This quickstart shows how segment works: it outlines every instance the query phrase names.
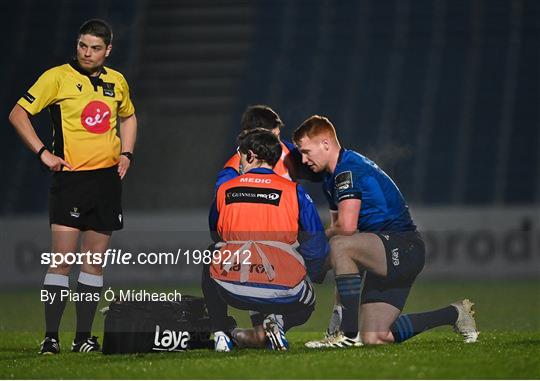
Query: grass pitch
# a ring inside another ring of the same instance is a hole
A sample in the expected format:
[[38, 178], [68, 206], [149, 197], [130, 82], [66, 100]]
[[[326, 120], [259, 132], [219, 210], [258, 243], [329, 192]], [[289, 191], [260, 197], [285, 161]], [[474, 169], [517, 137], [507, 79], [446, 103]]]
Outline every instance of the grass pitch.
[[[73, 303], [69, 303], [62, 324], [62, 354], [55, 356], [37, 356], [38, 346], [42, 338], [42, 308], [37, 291], [0, 293], [0, 378], [12, 378], [127, 379], [184, 378], [221, 379], [325, 379], [365, 378], [376, 379], [401, 378], [409, 379], [418, 378], [469, 379], [473, 378], [514, 379], [540, 379], [540, 281], [477, 282], [418, 282], [412, 290], [405, 312], [417, 312], [433, 309], [467, 296], [476, 303], [477, 323], [481, 332], [480, 341], [475, 344], [466, 344], [446, 326], [418, 336], [402, 344], [341, 350], [308, 350], [302, 345], [307, 340], [320, 337], [325, 328], [332, 304], [333, 289], [329, 284], [318, 287], [318, 307], [305, 326], [294, 329], [287, 335], [292, 349], [285, 353], [276, 353], [264, 350], [239, 350], [227, 354], [201, 350], [179, 353], [104, 356], [98, 353], [74, 354], [68, 351], [73, 336], [74, 318]], [[240, 311], [232, 311], [241, 325], [249, 326], [247, 314]], [[102, 337], [103, 318], [97, 315], [95, 323], [95, 332]], [[196, 289], [177, 288], [185, 293], [200, 294]]]

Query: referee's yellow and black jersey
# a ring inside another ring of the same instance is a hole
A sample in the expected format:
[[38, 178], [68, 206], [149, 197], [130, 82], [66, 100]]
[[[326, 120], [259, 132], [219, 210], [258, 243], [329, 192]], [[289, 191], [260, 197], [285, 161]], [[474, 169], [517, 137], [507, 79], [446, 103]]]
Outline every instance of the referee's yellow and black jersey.
[[48, 107], [52, 119], [53, 133], [53, 153], [67, 161], [75, 171], [92, 170], [111, 167], [118, 164], [121, 145], [117, 132], [118, 117], [129, 117], [136, 111], [130, 97], [128, 84], [122, 74], [109, 68], [103, 68], [99, 76], [91, 77], [79, 68], [78, 63], [74, 62], [55, 67], [45, 71], [17, 103], [33, 116]]

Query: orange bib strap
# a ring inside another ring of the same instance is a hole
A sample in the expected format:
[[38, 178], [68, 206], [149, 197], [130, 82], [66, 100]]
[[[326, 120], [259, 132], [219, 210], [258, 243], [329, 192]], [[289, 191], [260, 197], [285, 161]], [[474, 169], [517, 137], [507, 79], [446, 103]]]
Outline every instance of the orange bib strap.
[[259, 244], [275, 247], [287, 253], [297, 260], [301, 265], [305, 267], [305, 263], [302, 257], [295, 249], [296, 245], [292, 246], [278, 241], [255, 241], [249, 240], [247, 241], [235, 241], [223, 242], [216, 244], [216, 248], [222, 247], [228, 244], [243, 244], [238, 250], [239, 254], [237, 257], [237, 262], [229, 262], [222, 268], [226, 273], [230, 272], [232, 267], [240, 264], [241, 268], [240, 273], [240, 283], [246, 283], [249, 279], [249, 264], [245, 261], [247, 257], [245, 253], [249, 251], [251, 253], [250, 248], [254, 247], [257, 254], [260, 258], [266, 274], [270, 282], [276, 278], [276, 272]]

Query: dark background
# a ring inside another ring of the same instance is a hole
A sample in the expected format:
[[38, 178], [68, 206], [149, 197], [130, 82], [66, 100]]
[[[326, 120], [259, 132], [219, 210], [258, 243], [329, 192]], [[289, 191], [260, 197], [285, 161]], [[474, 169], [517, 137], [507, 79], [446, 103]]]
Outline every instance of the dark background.
[[[15, 103], [45, 69], [66, 62], [75, 52], [78, 27], [88, 18], [99, 17], [111, 22], [114, 31], [113, 52], [107, 64], [125, 74], [130, 84], [140, 126], [135, 162], [124, 183], [124, 210], [149, 212], [172, 212], [205, 207], [211, 202], [215, 174], [232, 152], [241, 114], [248, 104], [266, 103], [273, 107], [287, 124], [282, 136], [288, 139], [295, 127], [312, 114], [326, 115], [334, 122], [343, 147], [355, 149], [378, 162], [394, 179], [410, 203], [422, 206], [497, 206], [540, 204], [540, 1], [375, 0], [359, 1], [287, 0], [252, 0], [60, 1], [19, 0], [0, 3], [3, 43], [0, 75], [1, 155], [0, 214], [9, 215], [46, 212], [49, 174], [41, 170], [32, 153], [20, 141], [6, 118]], [[47, 111], [32, 120], [46, 143], [51, 141]], [[315, 198], [321, 200], [317, 187], [309, 187]]]

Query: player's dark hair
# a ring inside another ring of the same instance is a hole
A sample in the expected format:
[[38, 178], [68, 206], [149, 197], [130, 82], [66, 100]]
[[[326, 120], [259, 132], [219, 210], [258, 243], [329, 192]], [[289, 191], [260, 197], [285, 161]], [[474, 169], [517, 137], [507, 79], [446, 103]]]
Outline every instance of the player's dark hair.
[[255, 128], [257, 129], [245, 130], [238, 135], [237, 140], [239, 151], [246, 154], [250, 151], [253, 152], [258, 160], [263, 161], [273, 167], [276, 165], [282, 154], [282, 148], [279, 139], [271, 131], [261, 128]]
[[84, 22], [79, 29], [79, 36], [81, 35], [88, 34], [93, 36], [102, 38], [106, 46], [112, 43], [113, 36], [112, 29], [108, 23], [103, 20], [99, 19], [91, 19]]
[[276, 128], [282, 128], [284, 125], [280, 118], [278, 114], [268, 106], [264, 105], [252, 105], [247, 107], [242, 116], [241, 121], [241, 131], [249, 130], [257, 128], [262, 128], [268, 130], [272, 130]]
[[306, 136], [310, 138], [323, 134], [326, 134], [333, 138], [338, 142], [335, 128], [327, 117], [317, 115], [313, 115], [307, 119], [295, 130], [293, 134], [292, 139], [295, 144], [299, 144], [299, 141]]

